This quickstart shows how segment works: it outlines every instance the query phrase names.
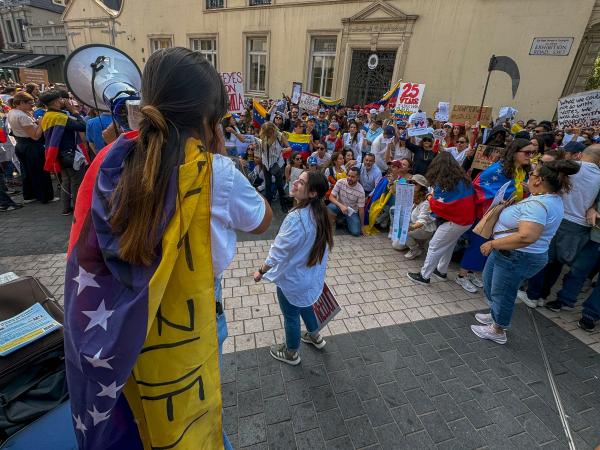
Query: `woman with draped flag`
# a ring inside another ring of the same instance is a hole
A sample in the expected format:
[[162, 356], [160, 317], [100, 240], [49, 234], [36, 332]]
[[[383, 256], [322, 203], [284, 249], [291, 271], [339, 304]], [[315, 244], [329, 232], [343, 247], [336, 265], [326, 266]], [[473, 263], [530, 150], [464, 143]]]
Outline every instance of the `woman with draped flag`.
[[448, 267], [456, 244], [461, 235], [470, 228], [475, 218], [475, 206], [474, 191], [469, 178], [450, 153], [442, 152], [437, 155], [430, 164], [426, 177], [433, 189], [433, 193], [429, 200], [431, 212], [436, 216], [439, 225], [430, 242], [425, 262], [419, 273], [408, 273], [408, 278], [417, 283], [429, 285], [432, 274], [441, 281], [446, 281]]
[[269, 226], [271, 210], [224, 153], [224, 140], [218, 124], [227, 111], [227, 96], [220, 75], [200, 53], [178, 47], [156, 51], [150, 56], [143, 72], [140, 131], [129, 132], [101, 151], [94, 160], [81, 186], [69, 243], [65, 288], [65, 353], [73, 423], [80, 450], [232, 449], [223, 432], [219, 360], [221, 346], [227, 334], [221, 295], [221, 274], [234, 257], [236, 244], [235, 229], [259, 234]]
[[[503, 199], [507, 200], [514, 195], [517, 202], [522, 200], [527, 194], [524, 188], [530, 169], [530, 159], [533, 155], [535, 150], [529, 139], [515, 139], [507, 148], [501, 160], [493, 164], [478, 175], [473, 183], [476, 197], [476, 224], [484, 215], [492, 203], [495, 197], [505, 183], [507, 187]], [[477, 288], [483, 288], [483, 280], [479, 274], [483, 271], [487, 258], [481, 253], [480, 248], [487, 240], [469, 230], [466, 234], [468, 244], [461, 262], [460, 270], [455, 281], [467, 291], [473, 293], [477, 292]]]

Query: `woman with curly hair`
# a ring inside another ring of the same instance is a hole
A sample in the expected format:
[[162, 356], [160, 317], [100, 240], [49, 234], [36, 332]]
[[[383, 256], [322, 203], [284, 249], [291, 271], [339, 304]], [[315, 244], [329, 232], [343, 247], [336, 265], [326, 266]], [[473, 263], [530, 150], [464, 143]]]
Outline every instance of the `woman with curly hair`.
[[450, 153], [442, 152], [432, 161], [425, 177], [433, 189], [433, 194], [429, 200], [432, 213], [436, 216], [439, 225], [430, 242], [425, 262], [419, 273], [408, 273], [407, 275], [412, 281], [422, 284], [429, 285], [431, 275], [442, 281], [447, 281], [447, 271], [456, 243], [462, 234], [468, 230], [473, 223], [475, 214], [474, 191], [469, 178]]

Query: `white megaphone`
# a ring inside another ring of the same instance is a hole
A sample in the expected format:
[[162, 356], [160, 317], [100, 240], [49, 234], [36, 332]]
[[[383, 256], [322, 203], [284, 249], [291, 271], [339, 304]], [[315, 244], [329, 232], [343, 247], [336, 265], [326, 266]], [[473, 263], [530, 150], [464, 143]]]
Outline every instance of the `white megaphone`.
[[100, 44], [92, 44], [80, 47], [71, 53], [66, 61], [64, 70], [66, 83], [71, 93], [84, 104], [92, 108], [111, 113], [113, 117], [122, 128], [128, 129], [126, 102], [140, 100], [141, 78], [141, 73], [135, 62], [126, 54], [120, 50], [111, 46]]

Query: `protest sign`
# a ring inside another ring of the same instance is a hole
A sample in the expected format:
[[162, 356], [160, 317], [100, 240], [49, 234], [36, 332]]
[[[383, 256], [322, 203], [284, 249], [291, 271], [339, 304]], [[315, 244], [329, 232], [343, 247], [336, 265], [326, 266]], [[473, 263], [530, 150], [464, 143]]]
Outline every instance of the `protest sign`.
[[319, 108], [319, 104], [320, 96], [308, 93], [303, 92], [300, 97], [299, 106], [303, 109], [310, 112], [317, 112]]
[[497, 162], [501, 155], [503, 150], [503, 148], [484, 145], [479, 145], [474, 156], [473, 162], [471, 166], [472, 169], [485, 170], [494, 163]]
[[396, 192], [392, 233], [392, 240], [398, 240], [401, 245], [405, 245], [407, 239], [408, 229], [410, 222], [411, 214], [413, 206], [414, 185], [403, 182], [398, 182], [396, 185]]
[[332, 318], [340, 312], [341, 308], [326, 283], [325, 283], [321, 294], [317, 301], [312, 306], [314, 312], [317, 319], [318, 325], [317, 331], [322, 330]]
[[412, 114], [409, 119], [409, 123], [413, 125], [413, 126], [407, 129], [408, 135], [411, 137], [427, 134], [431, 131], [428, 128], [426, 113], [422, 112], [418, 112]]
[[293, 104], [297, 104], [299, 103], [302, 91], [302, 83], [298, 82], [293, 82], [291, 99], [291, 103]]
[[425, 84], [405, 82], [400, 84], [398, 98], [396, 103], [395, 112], [396, 118], [408, 118], [410, 115], [419, 111], [419, 107], [422, 100], [425, 88]]
[[501, 107], [498, 114], [498, 118], [499, 120], [512, 119], [515, 117], [518, 112], [518, 110], [514, 109], [515, 108], [504, 106], [506, 107]]
[[347, 117], [349, 121], [351, 120], [355, 120], [357, 116], [357, 111], [353, 110], [348, 110], [347, 113]]
[[575, 94], [561, 98], [558, 102], [558, 122], [560, 127], [570, 126], [579, 128], [582, 127], [592, 127], [600, 125], [600, 90], [588, 91]]
[[[480, 106], [470, 105], [453, 105], [450, 115], [450, 122], [462, 124], [467, 121], [474, 125], [477, 122]], [[480, 122], [483, 125], [487, 125], [492, 119], [492, 108], [484, 105]]]
[[273, 121], [276, 113], [279, 113], [285, 116], [287, 111], [287, 102], [285, 99], [281, 99], [276, 102], [275, 109], [274, 107], [271, 111], [270, 117], [270, 120]]
[[436, 121], [443, 122], [448, 122], [449, 118], [449, 103], [447, 102], [439, 102], [438, 105], [438, 109], [436, 113], [434, 114], [434, 118]]
[[243, 78], [241, 72], [225, 72], [220, 74], [224, 84], [229, 101], [229, 112], [234, 113], [238, 113], [244, 111], [244, 91]]

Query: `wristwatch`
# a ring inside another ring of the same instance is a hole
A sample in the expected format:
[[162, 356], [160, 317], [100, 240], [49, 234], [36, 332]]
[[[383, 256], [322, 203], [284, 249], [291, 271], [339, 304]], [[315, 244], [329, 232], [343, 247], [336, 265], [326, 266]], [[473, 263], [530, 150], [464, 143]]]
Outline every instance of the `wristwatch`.
[[262, 270], [263, 266], [261, 266], [258, 268], [258, 272], [262, 275], [267, 274], [265, 273], [267, 272]]

